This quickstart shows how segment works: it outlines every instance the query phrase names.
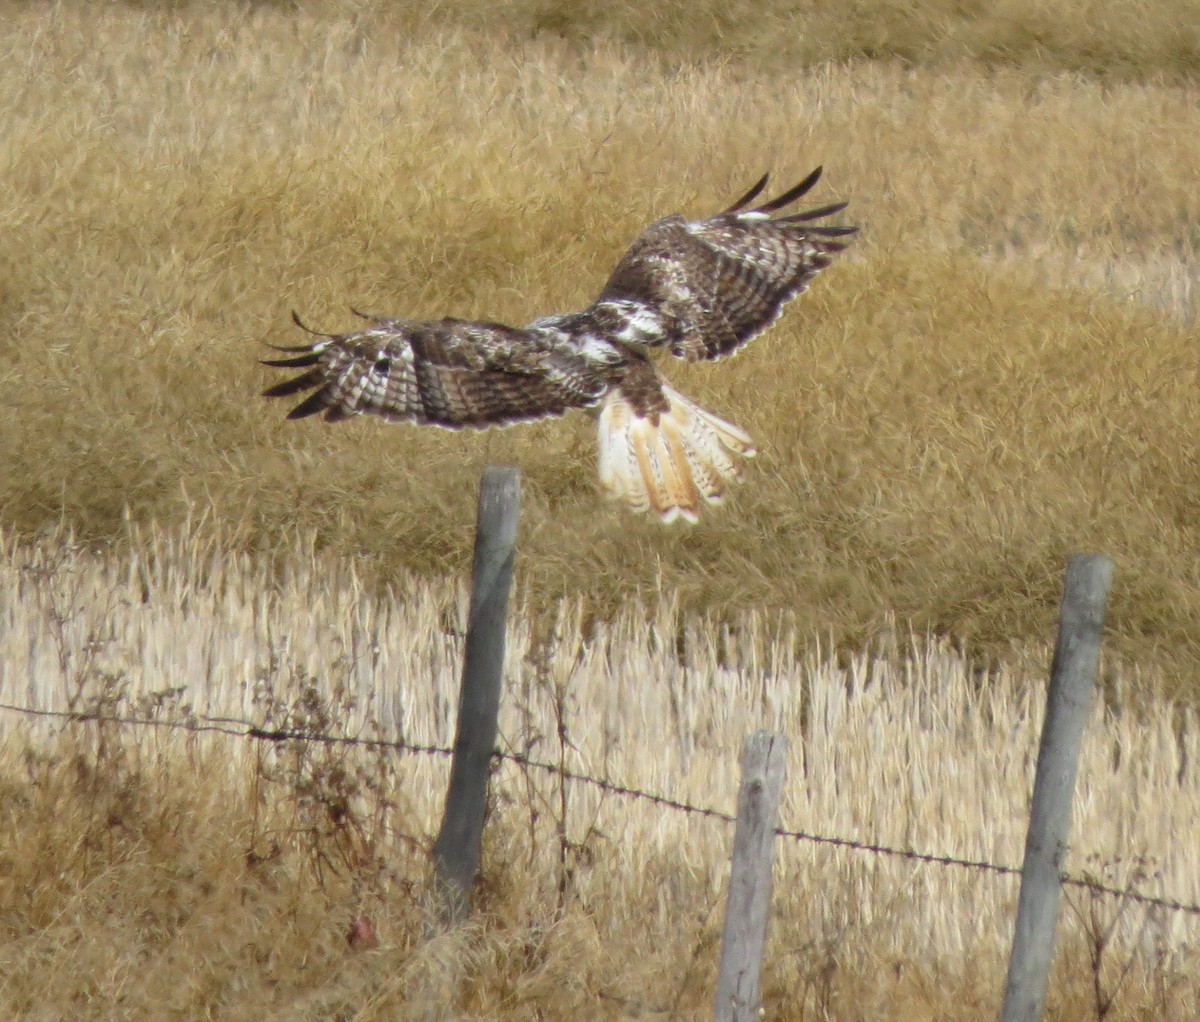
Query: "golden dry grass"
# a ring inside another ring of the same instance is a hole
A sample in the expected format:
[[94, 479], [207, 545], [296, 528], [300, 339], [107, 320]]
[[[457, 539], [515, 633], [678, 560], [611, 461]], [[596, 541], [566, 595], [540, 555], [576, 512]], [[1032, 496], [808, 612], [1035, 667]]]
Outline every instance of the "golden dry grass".
[[[386, 48], [432, 30], [463, 29], [519, 45], [530, 40], [553, 39], [588, 48], [599, 40], [647, 56], [666, 66], [708, 60], [743, 62], [773, 73], [816, 63], [867, 59], [939, 67], [970, 61], [984, 67], [1019, 67], [1037, 73], [1075, 71], [1116, 79], [1193, 78], [1200, 67], [1200, 33], [1188, 0], [1165, 0], [1151, 5], [1135, 0], [1078, 0], [1047, 5], [1036, 0], [1003, 0], [997, 3], [955, 0], [919, 0], [901, 5], [882, 5], [875, 0], [807, 0], [699, 0], [612, 4], [591, 0], [512, 0], [503, 4], [476, 1], [434, 5], [403, 0], [265, 0], [260, 5], [286, 15], [303, 11], [327, 21], [350, 22], [361, 38]], [[205, 9], [223, 14], [229, 0], [134, 0], [133, 6], [150, 12], [193, 13]]]
[[[426, 940], [428, 856], [446, 780], [445, 761], [302, 743], [262, 746], [229, 737], [87, 725], [57, 729], [5, 713], [0, 768], [0, 811], [15, 825], [0, 829], [0, 1002], [7, 1018], [468, 1019], [709, 1017], [731, 832], [723, 824], [596, 792], [508, 762], [496, 774], [477, 918], [463, 933]], [[651, 623], [627, 615], [586, 636], [568, 609], [549, 628], [545, 615], [512, 615], [501, 746], [582, 773], [730, 811], [737, 783], [736, 753], [745, 734], [763, 725], [792, 736], [782, 820], [790, 828], [1006, 864], [1019, 861], [1038, 732], [1043, 672], [979, 671], [943, 642], [919, 641], [915, 657], [882, 648], [839, 662], [823, 654], [800, 658], [757, 617], [727, 631], [686, 620], [665, 604]], [[5, 542], [0, 560], [0, 702], [176, 719], [182, 712], [449, 745], [465, 614], [461, 587], [406, 580], [404, 595], [366, 595], [351, 569], [301, 546], [289, 550], [290, 575], [274, 585], [260, 562], [214, 558], [212, 548], [153, 535], [132, 541], [138, 557], [95, 555], [60, 536], [38, 550]], [[770, 1019], [993, 1019], [998, 1003], [1017, 890], [1013, 879], [780, 840], [764, 996]], [[1200, 734], [1195, 717], [1153, 700], [1135, 713], [1119, 676], [1087, 728], [1068, 869], [1145, 892], [1200, 903]], [[1116, 994], [1109, 1019], [1191, 1020], [1200, 1008], [1200, 920], [1127, 905], [1101, 958], [1101, 989]], [[1095, 1018], [1087, 940], [1118, 914], [1118, 904], [1068, 891], [1049, 1017]], [[352, 949], [344, 936], [362, 913], [376, 926], [378, 949]]]
[[[0, 38], [0, 91], [11, 114], [0, 147], [4, 244], [0, 292], [0, 517], [27, 537], [61, 519], [91, 540], [117, 538], [126, 508], [139, 522], [220, 524], [240, 549], [270, 550], [298, 533], [357, 561], [366, 578], [455, 572], [467, 556], [477, 473], [485, 462], [517, 462], [527, 479], [520, 560], [522, 592], [542, 602], [580, 593], [600, 612], [666, 592], [692, 610], [764, 608], [852, 648], [890, 614], [992, 653], [1048, 633], [1064, 556], [1097, 547], [1117, 557], [1112, 647], [1195, 688], [1198, 404], [1194, 347], [1200, 117], [1195, 85], [1158, 79], [1159, 64], [1139, 57], [1142, 81], [1098, 81], [1070, 74], [860, 63], [757, 71], [754, 62], [695, 62], [665, 70], [637, 47], [446, 27], [386, 5], [268, 7], [11, 5]], [[651, 218], [675, 209], [710, 211], [767, 166], [786, 180], [820, 161], [830, 169], [820, 197], [847, 197], [865, 235], [768, 336], [730, 365], [665, 368], [708, 406], [749, 428], [763, 451], [730, 503], [692, 529], [665, 529], [605, 505], [595, 491], [593, 426], [584, 418], [473, 437], [355, 422], [338, 428], [281, 422], [283, 409], [255, 398], [270, 376], [255, 365], [263, 341], [292, 342], [291, 306], [326, 328], [348, 325], [347, 304], [414, 316], [483, 315], [515, 322], [587, 302], [628, 239]]]

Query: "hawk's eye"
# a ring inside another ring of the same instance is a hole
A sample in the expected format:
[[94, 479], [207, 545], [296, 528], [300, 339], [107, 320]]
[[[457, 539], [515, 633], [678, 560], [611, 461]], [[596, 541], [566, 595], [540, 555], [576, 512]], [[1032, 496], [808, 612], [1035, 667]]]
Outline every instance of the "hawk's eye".
[[381, 356], [374, 362], [373, 371], [380, 376], [387, 377], [390, 372], [391, 360], [385, 356]]

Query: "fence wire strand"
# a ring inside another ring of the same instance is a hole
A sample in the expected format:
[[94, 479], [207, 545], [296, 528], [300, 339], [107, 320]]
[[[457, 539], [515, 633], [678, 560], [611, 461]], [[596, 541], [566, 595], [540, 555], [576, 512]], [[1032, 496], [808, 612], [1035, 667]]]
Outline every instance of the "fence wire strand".
[[[210, 733], [274, 743], [300, 741], [327, 744], [391, 749], [401, 754], [449, 757], [454, 751], [452, 747], [415, 743], [402, 739], [367, 738], [351, 735], [333, 735], [262, 726], [239, 718], [192, 716], [182, 720], [110, 715], [97, 712], [37, 709], [0, 702], [0, 710], [31, 717], [129, 727], [149, 727], [200, 733]], [[735, 824], [736, 816], [713, 807], [698, 806], [657, 793], [650, 792], [566, 769], [561, 765], [497, 749], [492, 758], [553, 775], [570, 782], [592, 787], [606, 794], [647, 803], [674, 812]], [[922, 864], [973, 870], [1003, 876], [1020, 876], [1020, 867], [918, 851], [849, 838], [776, 828], [775, 835], [798, 843], [807, 843], [917, 862]], [[1200, 917], [1200, 905], [1103, 884], [1093, 879], [1061, 872], [1058, 877], [1063, 884], [1155, 908]]]

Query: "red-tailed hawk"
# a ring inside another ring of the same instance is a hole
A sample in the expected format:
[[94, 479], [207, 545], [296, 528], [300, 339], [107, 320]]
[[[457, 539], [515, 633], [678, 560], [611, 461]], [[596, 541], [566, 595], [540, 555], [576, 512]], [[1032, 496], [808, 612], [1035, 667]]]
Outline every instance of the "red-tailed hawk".
[[802, 292], [857, 228], [813, 224], [846, 208], [843, 202], [788, 215], [775, 216], [810, 190], [821, 174], [820, 166], [799, 184], [758, 207], [747, 209], [767, 185], [766, 175], [722, 214], [694, 222], [674, 214], [647, 227], [621, 259], [597, 299], [583, 311], [537, 319], [523, 328], [454, 319], [420, 322], [365, 316], [367, 328], [342, 335], [323, 335], [312, 345], [279, 349], [295, 356], [263, 364], [308, 370], [263, 392], [277, 398], [313, 390], [287, 417], [299, 418], [323, 412], [329, 422], [366, 412], [393, 421], [457, 428], [484, 428], [561, 415], [571, 409], [599, 407], [599, 477], [606, 490], [636, 510], [652, 510], [666, 522], [679, 517], [696, 521], [702, 501], [717, 502], [740, 471], [737, 459], [755, 454], [753, 442], [744, 431], [703, 409], [670, 387], [649, 359], [651, 349], [664, 348], [687, 361], [716, 360], [733, 354], [777, 319], [786, 303]]

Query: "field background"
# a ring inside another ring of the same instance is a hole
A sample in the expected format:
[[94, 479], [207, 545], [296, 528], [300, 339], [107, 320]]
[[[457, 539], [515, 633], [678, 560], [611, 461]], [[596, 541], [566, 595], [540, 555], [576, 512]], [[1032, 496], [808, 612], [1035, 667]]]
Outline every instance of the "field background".
[[[1066, 555], [1095, 548], [1117, 559], [1104, 674], [1110, 713], [1144, 712], [1187, 740], [1181, 704], [1200, 696], [1200, 466], [1196, 327], [1200, 298], [1200, 26], [1189, 3], [883, 3], [422, 5], [398, 3], [0, 3], [0, 522], [12, 556], [68, 566], [81, 550], [117, 564], [148, 563], [147, 529], [221, 564], [245, 564], [244, 585], [282, 584], [310, 560], [340, 593], [399, 601], [462, 577], [468, 562], [478, 473], [486, 463], [517, 463], [525, 476], [517, 590], [531, 629], [548, 629], [565, 597], [588, 637], [618, 619], [728, 635], [733, 646], [762, 629], [774, 653], [750, 674], [765, 679], [779, 661], [848, 666], [880, 642], [899, 678], [926, 641], [954, 643], [986, 680], [994, 668], [1026, 698], [1041, 682]], [[691, 528], [666, 528], [605, 504], [594, 483], [594, 425], [584, 417], [471, 437], [363, 422], [294, 424], [256, 394], [274, 377], [256, 364], [265, 343], [296, 343], [291, 308], [324, 329], [349, 325], [348, 305], [405, 316], [484, 316], [516, 323], [587, 303], [628, 241], [654, 217], [717, 210], [768, 168], [786, 184], [821, 162], [827, 170], [814, 202], [848, 199], [861, 236], [770, 333], [729, 364], [663, 367], [684, 390], [753, 434], [761, 452], [728, 502]], [[2, 804], [24, 820], [32, 807], [68, 806], [0, 852], [9, 948], [0, 955], [0, 995], [24, 991], [20, 1017], [162, 1017], [149, 987], [119, 1008], [101, 978], [136, 975], [148, 956], [202, 955], [203, 934], [261, 925], [297, 940], [261, 948], [262, 961], [302, 962], [316, 932], [329, 972], [297, 970], [282, 988], [218, 962], [176, 1017], [374, 1018], [394, 1008], [354, 986], [336, 1012], [316, 996], [346, 952], [336, 923], [362, 893], [352, 884], [312, 898], [300, 812], [310, 795], [267, 787], [262, 804], [287, 817], [270, 885], [234, 869], [228, 901], [205, 899], [221, 870], [259, 854], [255, 785], [274, 775], [260, 762], [221, 764], [218, 750], [124, 747], [108, 733], [87, 737], [121, 809], [108, 815], [69, 733], [46, 755], [12, 738]], [[493, 928], [467, 949], [481, 997], [459, 1004], [463, 1017], [550, 1017], [582, 915], [540, 916], [536, 884], [500, 886]], [[784, 1017], [854, 1017], [865, 978], [893, 968], [905, 982], [877, 1000], [874, 1018], [985, 1017], [995, 1008], [968, 995], [994, 966], [997, 930], [985, 928], [992, 951], [917, 959], [863, 952], [826, 997], [791, 1003], [785, 972], [771, 1009]], [[53, 630], [4, 682], [28, 699], [134, 699], [168, 688], [254, 679], [261, 650], [139, 673], [117, 657], [73, 673], [52, 655]], [[1195, 985], [1177, 990], [1166, 966], [1148, 969], [1116, 1017], [1195, 1017]], [[578, 997], [601, 1018], [702, 1011], [701, 980], [694, 1000]], [[111, 907], [121, 921], [123, 968], [67, 954]], [[712, 756], [727, 764], [752, 717], [715, 725], [704, 707], [681, 725], [712, 734]], [[23, 875], [13, 863], [48, 860], [68, 848], [88, 867]], [[723, 849], [667, 843], [696, 870], [719, 870]], [[709, 932], [700, 922], [654, 961], [684, 963]], [[590, 967], [599, 976], [621, 959], [618, 918]], [[394, 919], [391, 954], [416, 948], [421, 926]], [[1065, 984], [1056, 1010], [1077, 1018], [1088, 987]], [[657, 909], [630, 886], [625, 930]], [[105, 630], [96, 633], [116, 649], [140, 650], [139, 632]], [[198, 860], [183, 865], [173, 835], [185, 817]], [[845, 907], [871, 867], [843, 873]], [[10, 591], [35, 601], [39, 568]], [[1130, 869], [1138, 840], [1107, 849]], [[428, 806], [400, 831], [421, 840]], [[645, 747], [661, 721], [630, 726]], [[208, 635], [236, 627], [216, 610]], [[211, 787], [173, 783], [203, 770]], [[205, 572], [186, 559], [163, 575]], [[125, 836], [110, 821], [143, 820]]]
[[[519, 6], [507, 31], [390, 4], [133, 6], [5, 5], [1, 85], [10, 113], [0, 148], [4, 244], [0, 298], [0, 514], [25, 537], [63, 521], [93, 541], [119, 540], [126, 511], [138, 522], [221, 524], [242, 549], [270, 550], [309, 532], [380, 581], [406, 569], [435, 578], [460, 571], [469, 550], [475, 486], [483, 463], [513, 461], [526, 473], [520, 590], [541, 602], [579, 592], [600, 611], [667, 593], [692, 610], [765, 608], [852, 649], [891, 615], [993, 654], [1049, 630], [1065, 555], [1100, 548], [1117, 558], [1111, 649], [1196, 691], [1200, 408], [1195, 341], [1200, 106], [1194, 83], [1172, 61], [1147, 61], [1136, 78], [1076, 72], [1109, 6], [1066, 8], [1056, 39], [1078, 31], [1077, 58], [1056, 72], [1042, 46], [1015, 47], [1008, 64], [944, 63], [974, 51], [929, 38], [934, 67], [881, 58], [831, 11], [817, 20], [844, 62], [807, 65], [813, 34], [801, 32], [789, 58], [776, 13], [728, 7], [740, 43], [728, 52], [703, 35], [683, 62], [675, 8], [639, 4], [591, 40], [583, 13], [559, 35]], [[455, 314], [518, 322], [589, 302], [621, 250], [645, 222], [674, 210], [711, 212], [769, 167], [785, 183], [820, 163], [829, 168], [815, 201], [845, 198], [864, 235], [764, 339], [727, 365], [664, 368], [684, 389], [753, 433], [762, 452], [731, 501], [692, 529], [668, 529], [605, 505], [594, 483], [594, 425], [583, 416], [492, 435], [283, 421], [284, 408], [255, 396], [276, 375], [256, 365], [265, 342], [296, 343], [290, 308], [329, 330], [351, 324], [347, 305], [416, 317]], [[1174, 48], [1192, 23], [1161, 7], [1137, 11], [1140, 34]], [[749, 40], [760, 21], [763, 70]], [[1015, 7], [1013, 19], [1037, 26], [1031, 8]]]

